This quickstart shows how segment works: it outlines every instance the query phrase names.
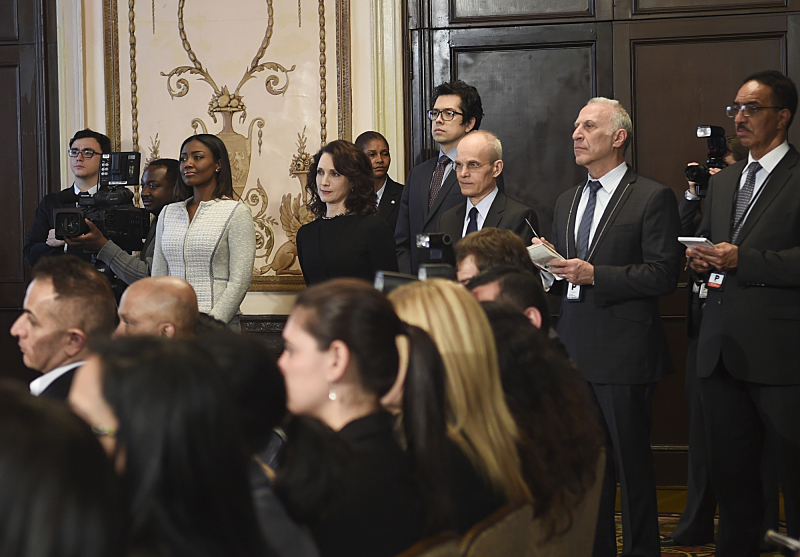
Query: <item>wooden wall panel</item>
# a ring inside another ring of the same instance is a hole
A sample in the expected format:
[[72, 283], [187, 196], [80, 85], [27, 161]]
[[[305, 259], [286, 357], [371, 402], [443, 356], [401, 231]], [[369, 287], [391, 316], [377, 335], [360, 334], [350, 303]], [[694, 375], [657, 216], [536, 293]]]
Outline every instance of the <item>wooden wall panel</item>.
[[635, 18], [657, 18], [681, 16], [691, 16], [727, 15], [739, 13], [789, 12], [800, 9], [800, 0], [618, 0], [614, 5], [615, 19], [620, 20]]
[[[611, 41], [610, 24], [585, 24], [565, 26], [539, 26], [531, 28], [434, 31], [436, 46], [432, 68], [433, 84], [456, 78], [474, 85], [481, 94], [485, 115], [481, 128], [496, 133], [503, 143], [506, 192], [511, 196], [533, 207], [539, 217], [539, 234], [549, 235], [555, 201], [559, 194], [580, 181], [585, 172], [574, 164], [571, 135], [575, 118], [586, 100], [598, 94], [611, 95], [610, 68]], [[423, 122], [425, 135], [429, 136], [429, 123]]]
[[641, 173], [671, 186], [679, 197], [686, 187], [682, 172], [687, 162], [706, 158], [706, 141], [695, 137], [697, 125], [708, 124], [724, 127], [728, 133], [734, 133], [733, 120], [725, 116], [724, 109], [732, 101], [744, 78], [751, 73], [766, 69], [787, 70], [786, 53], [789, 48], [785, 16], [765, 16], [759, 24], [760, 33], [745, 33], [743, 27], [752, 28], [743, 18], [720, 18], [692, 22], [691, 26], [651, 21], [615, 24], [615, 59], [622, 61], [615, 67], [615, 89], [618, 99], [629, 109], [634, 124], [633, 163]]
[[[55, 78], [55, 64], [48, 43], [54, 41], [54, 37], [48, 36], [45, 24], [45, 0], [22, 2], [3, 2], [0, 8], [0, 104], [5, 108], [0, 115], [0, 151], [5, 155], [3, 179], [0, 183], [0, 220], [3, 224], [4, 240], [0, 245], [0, 354], [4, 365], [0, 367], [0, 376], [10, 376], [25, 381], [32, 379], [29, 372], [24, 368], [16, 342], [10, 335], [9, 328], [20, 312], [28, 275], [22, 256], [22, 249], [25, 237], [31, 225], [41, 195], [48, 191], [51, 163], [49, 155], [57, 156], [51, 143], [55, 129], [52, 125], [58, 118], [49, 118], [54, 105], [48, 104], [48, 78]], [[55, 0], [47, 0], [49, 8], [53, 8]], [[54, 14], [54, 9], [49, 9], [47, 13]], [[48, 77], [48, 67], [52, 72]]]

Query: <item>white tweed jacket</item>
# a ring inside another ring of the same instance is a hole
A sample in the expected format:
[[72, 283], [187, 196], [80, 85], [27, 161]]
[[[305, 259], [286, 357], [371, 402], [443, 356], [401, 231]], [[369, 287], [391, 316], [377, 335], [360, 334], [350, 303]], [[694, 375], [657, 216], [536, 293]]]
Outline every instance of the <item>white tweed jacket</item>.
[[248, 207], [238, 201], [227, 199], [201, 201], [191, 222], [186, 207], [187, 201], [171, 204], [164, 207], [158, 221], [152, 270], [152, 276], [169, 275], [184, 279], [192, 285], [197, 295], [199, 311], [227, 323], [239, 312], [239, 307], [251, 283], [256, 247], [255, 230], [251, 212]]

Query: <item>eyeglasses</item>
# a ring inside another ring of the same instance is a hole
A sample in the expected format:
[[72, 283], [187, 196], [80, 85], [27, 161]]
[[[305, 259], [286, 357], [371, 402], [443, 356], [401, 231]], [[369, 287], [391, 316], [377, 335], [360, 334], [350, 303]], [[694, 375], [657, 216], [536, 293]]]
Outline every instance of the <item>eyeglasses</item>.
[[446, 109], [442, 110], [436, 109], [431, 109], [426, 112], [428, 117], [431, 121], [435, 121], [440, 115], [444, 121], [452, 121], [456, 115], [464, 116], [464, 114], [451, 109]]
[[763, 109], [771, 109], [782, 110], [782, 107], [766, 107], [751, 103], [747, 103], [743, 105], [734, 102], [732, 105], [726, 107], [726, 113], [728, 117], [733, 118], [740, 112], [746, 117], [750, 117]]
[[470, 173], [478, 170], [484, 166], [494, 163], [480, 163], [473, 161], [465, 165], [461, 163], [456, 162], [454, 166], [456, 172], [459, 173], [463, 172], [465, 169]]
[[84, 158], [89, 159], [98, 154], [100, 154], [92, 149], [88, 148], [83, 149], [71, 148], [67, 150], [70, 158], [76, 158], [80, 154], [82, 154]]
[[92, 431], [95, 435], [100, 436], [108, 436], [112, 437], [116, 435], [117, 429], [112, 427], [96, 426], [92, 426]]

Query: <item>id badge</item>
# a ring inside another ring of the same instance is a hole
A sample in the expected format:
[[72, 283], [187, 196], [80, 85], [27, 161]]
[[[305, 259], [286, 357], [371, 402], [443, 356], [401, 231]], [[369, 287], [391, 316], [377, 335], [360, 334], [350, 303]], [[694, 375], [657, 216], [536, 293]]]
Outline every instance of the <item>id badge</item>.
[[710, 289], [714, 289], [718, 291], [722, 291], [725, 278], [725, 273], [710, 273], [707, 282], [707, 287]]
[[572, 302], [581, 302], [581, 289], [580, 285], [577, 285], [570, 283], [567, 284], [566, 300]]

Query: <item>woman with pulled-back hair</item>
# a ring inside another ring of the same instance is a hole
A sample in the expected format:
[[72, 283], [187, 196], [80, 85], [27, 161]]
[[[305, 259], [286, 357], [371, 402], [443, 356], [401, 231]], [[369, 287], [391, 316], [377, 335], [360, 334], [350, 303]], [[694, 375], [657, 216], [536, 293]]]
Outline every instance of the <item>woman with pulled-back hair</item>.
[[377, 270], [397, 271], [396, 251], [393, 232], [388, 224], [376, 214], [377, 199], [373, 184], [371, 164], [366, 154], [352, 143], [339, 139], [324, 146], [315, 156], [309, 169], [306, 189], [309, 196], [308, 208], [316, 218], [298, 230], [296, 239], [299, 261], [307, 285], [312, 285], [335, 277], [354, 277], [372, 281]]
[[[385, 297], [366, 283], [355, 279], [336, 279], [301, 292], [284, 329], [285, 349], [278, 362], [286, 382], [288, 409], [295, 415], [317, 419], [295, 418], [287, 427], [288, 441], [275, 487], [293, 517], [309, 526], [322, 556], [389, 556], [397, 554], [425, 536], [442, 531], [453, 523], [447, 485], [446, 448], [443, 369], [434, 344], [423, 330], [402, 323]], [[398, 337], [407, 338], [409, 360], [406, 372], [402, 428], [407, 451], [403, 450], [394, 435], [394, 417], [381, 408], [380, 399], [393, 387], [400, 368]]]

